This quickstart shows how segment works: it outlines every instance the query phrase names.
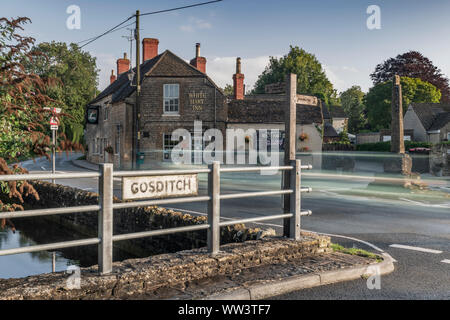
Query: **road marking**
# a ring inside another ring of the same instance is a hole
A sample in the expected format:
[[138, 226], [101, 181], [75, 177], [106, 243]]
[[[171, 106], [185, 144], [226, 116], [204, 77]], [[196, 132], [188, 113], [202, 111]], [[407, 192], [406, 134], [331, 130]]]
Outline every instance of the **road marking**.
[[424, 248], [420, 247], [416, 247], [405, 245], [395, 244], [393, 244], [389, 247], [404, 249], [410, 250], [423, 252], [427, 253], [440, 254], [443, 252], [439, 250], [437, 250]]
[[450, 264], [450, 259], [445, 259], [440, 262], [445, 263]]
[[[380, 253], [385, 253], [385, 251], [374, 245], [370, 243], [363, 240], [351, 237], [341, 235], [331, 234], [314, 231], [313, 231], [302, 229], [303, 231], [308, 232], [316, 233], [322, 235], [333, 237], [346, 239], [362, 243], [372, 248], [377, 251], [382, 252]], [[178, 211], [206, 216], [208, 214], [196, 211], [195, 211], [176, 208], [164, 207], [167, 209], [171, 210]], [[284, 227], [281, 225], [267, 223], [259, 222], [253, 222], [252, 224], [262, 225], [282, 228]], [[226, 220], [235, 220], [239, 218], [235, 218], [221, 217], [221, 219]], [[391, 257], [393, 259], [393, 263], [398, 261]]]
[[450, 206], [449, 205], [441, 204], [429, 204], [404, 198], [398, 198], [401, 200], [412, 203], [418, 205], [428, 207], [446, 208], [450, 208]]

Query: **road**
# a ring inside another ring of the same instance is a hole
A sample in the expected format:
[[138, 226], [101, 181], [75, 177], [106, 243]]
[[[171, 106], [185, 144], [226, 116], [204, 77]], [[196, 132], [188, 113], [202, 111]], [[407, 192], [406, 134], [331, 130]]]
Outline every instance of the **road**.
[[[332, 241], [348, 247], [355, 247], [377, 251], [360, 241], [343, 238], [348, 237], [368, 242], [378, 248], [387, 252], [396, 260], [396, 269], [392, 274], [381, 277], [381, 289], [368, 289], [364, 279], [304, 290], [277, 297], [275, 299], [450, 299], [450, 199], [444, 197], [437, 203], [418, 196], [416, 200], [399, 197], [388, 197], [372, 196], [367, 181], [355, 179], [340, 179], [323, 177], [305, 176], [302, 182], [304, 186], [312, 186], [315, 190], [310, 194], [302, 194], [302, 208], [312, 210], [314, 215], [302, 218], [302, 229], [339, 236], [332, 236]], [[221, 215], [223, 219], [252, 217], [280, 213], [280, 196], [262, 198], [222, 200]], [[254, 173], [223, 175], [221, 186], [223, 193], [242, 191], [257, 191], [279, 189], [280, 183], [280, 176], [260, 176]], [[94, 179], [61, 180], [60, 183], [93, 191], [97, 191], [97, 183]], [[80, 156], [72, 153], [68, 158], [64, 155], [58, 157], [57, 171], [86, 171], [73, 165], [70, 160]], [[194, 214], [206, 214], [206, 203], [188, 203], [174, 208]], [[49, 170], [50, 166], [47, 160], [39, 159], [35, 162], [29, 161], [24, 163], [25, 168], [36, 171]], [[267, 223], [254, 224], [259, 227], [272, 228], [280, 234], [282, 221], [271, 221]], [[120, 197], [120, 181], [114, 181], [114, 193]], [[200, 177], [200, 194], [205, 192], [205, 178]], [[450, 187], [449, 180], [439, 180], [444, 189]], [[348, 190], [364, 191], [363, 195], [343, 192]], [[397, 245], [410, 246], [401, 249]], [[417, 247], [426, 249], [421, 251]]]

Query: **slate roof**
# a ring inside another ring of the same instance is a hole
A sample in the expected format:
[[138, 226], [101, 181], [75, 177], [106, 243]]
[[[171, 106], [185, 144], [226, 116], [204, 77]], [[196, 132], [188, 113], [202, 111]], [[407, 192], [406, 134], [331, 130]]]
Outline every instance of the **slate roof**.
[[[233, 123], [284, 123], [284, 103], [281, 101], [257, 99], [247, 100], [232, 100], [228, 102], [228, 122]], [[310, 124], [314, 123], [318, 124], [322, 124], [323, 122], [322, 110], [320, 106], [316, 106], [297, 104], [297, 124]]]
[[324, 137], [335, 138], [335, 137], [339, 137], [339, 135], [335, 129], [330, 123], [326, 122], [324, 125]]
[[449, 123], [450, 123], [450, 112], [446, 112], [438, 114], [435, 120], [431, 126], [428, 130], [432, 131], [434, 130], [438, 130], [444, 127]]
[[449, 115], [450, 111], [446, 112], [446, 110], [450, 110], [450, 105], [441, 104], [435, 103], [412, 103], [411, 106], [418, 117], [423, 126], [427, 131], [432, 130], [438, 130], [445, 126], [450, 120]]
[[330, 113], [332, 118], [348, 118], [348, 117], [343, 108], [339, 106], [330, 106], [329, 109]]
[[[140, 65], [141, 79], [141, 84], [145, 77], [152, 76], [166, 77], [175, 76], [192, 76], [205, 77], [223, 94], [222, 89], [217, 86], [208, 76], [170, 51], [167, 50], [155, 57], [146, 61]], [[93, 100], [88, 104], [94, 104], [106, 97], [111, 95], [111, 102], [118, 102], [123, 100], [133, 94], [136, 89], [136, 86], [132, 86], [128, 78], [128, 72], [121, 73], [116, 80], [106, 88]], [[132, 69], [136, 75], [136, 67]], [[132, 85], [136, 84], [135, 79]], [[164, 60], [164, 64], [160, 62]]]

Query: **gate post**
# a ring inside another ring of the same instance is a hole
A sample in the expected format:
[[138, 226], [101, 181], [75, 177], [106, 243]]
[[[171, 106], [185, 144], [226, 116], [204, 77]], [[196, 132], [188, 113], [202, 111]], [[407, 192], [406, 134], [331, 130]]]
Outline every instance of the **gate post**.
[[100, 165], [99, 190], [99, 199], [100, 209], [98, 219], [98, 237], [101, 239], [98, 247], [98, 260], [99, 272], [102, 274], [106, 274], [112, 272], [113, 246], [112, 238], [113, 234], [113, 164], [105, 163]]
[[290, 238], [294, 240], [300, 240], [301, 222], [301, 160], [294, 160], [290, 162], [293, 168], [290, 172], [290, 189], [294, 192], [290, 196], [290, 206], [293, 216], [290, 220]]
[[208, 175], [208, 194], [210, 198], [208, 202], [208, 224], [211, 226], [208, 228], [207, 237], [208, 251], [212, 254], [216, 254], [219, 252], [220, 244], [220, 225], [219, 227], [220, 219], [220, 161], [214, 161], [213, 164], [209, 165], [209, 169], [211, 170]]

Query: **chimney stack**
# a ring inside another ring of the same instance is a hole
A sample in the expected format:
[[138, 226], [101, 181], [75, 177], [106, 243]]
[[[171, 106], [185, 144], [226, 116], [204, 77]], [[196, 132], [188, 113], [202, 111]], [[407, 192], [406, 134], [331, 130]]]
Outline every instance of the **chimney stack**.
[[241, 59], [239, 56], [236, 60], [236, 72], [233, 76], [234, 99], [239, 100], [243, 100], [244, 98], [244, 93], [245, 89], [244, 84], [244, 74], [241, 73]]
[[116, 80], [116, 76], [114, 74], [114, 70], [111, 70], [110, 83], [111, 84]]
[[123, 73], [129, 71], [130, 67], [130, 61], [127, 57], [127, 55], [128, 54], [124, 53], [124, 57], [120, 59], [117, 60], [117, 76], [118, 76]]
[[206, 73], [206, 58], [200, 56], [200, 43], [196, 43], [196, 57], [190, 61], [190, 64], [195, 67], [200, 71], [204, 73]]
[[143, 62], [152, 59], [158, 55], [158, 50], [159, 40], [155, 38], [145, 38], [142, 40], [143, 56]]

